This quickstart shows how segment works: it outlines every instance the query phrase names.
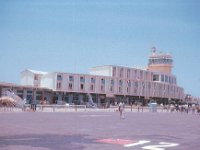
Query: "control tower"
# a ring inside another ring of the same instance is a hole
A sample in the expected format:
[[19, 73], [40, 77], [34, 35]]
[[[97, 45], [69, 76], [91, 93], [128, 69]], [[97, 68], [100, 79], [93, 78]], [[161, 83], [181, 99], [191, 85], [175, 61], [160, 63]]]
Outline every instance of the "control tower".
[[152, 47], [151, 51], [151, 55], [149, 56], [148, 69], [148, 70], [156, 72], [162, 72], [167, 74], [171, 74], [172, 72], [173, 62], [172, 55], [169, 54], [159, 53], [156, 52], [156, 48], [154, 47]]

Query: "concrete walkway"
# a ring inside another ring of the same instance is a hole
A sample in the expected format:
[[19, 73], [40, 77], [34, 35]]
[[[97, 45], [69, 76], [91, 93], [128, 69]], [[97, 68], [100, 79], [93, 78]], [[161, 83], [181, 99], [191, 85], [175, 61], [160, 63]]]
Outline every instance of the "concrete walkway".
[[125, 119], [119, 119], [119, 112], [68, 112], [70, 113], [62, 112], [57, 113], [47, 112], [25, 112], [19, 113], [6, 111], [8, 112], [0, 112], [0, 149], [3, 150], [127, 150], [131, 149], [138, 150], [148, 149], [151, 150], [182, 150], [200, 149], [200, 116], [196, 115], [179, 113], [151, 113], [147, 112], [143, 113], [129, 112], [125, 112]]

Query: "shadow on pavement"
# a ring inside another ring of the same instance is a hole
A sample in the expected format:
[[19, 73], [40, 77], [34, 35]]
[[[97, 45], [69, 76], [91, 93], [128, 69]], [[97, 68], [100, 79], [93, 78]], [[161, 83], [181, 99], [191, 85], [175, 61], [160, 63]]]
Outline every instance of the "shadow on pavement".
[[87, 138], [87, 135], [63, 135], [47, 134], [43, 135], [35, 134], [26, 134], [28, 135], [23, 135], [7, 136], [3, 136], [5, 137], [0, 136], [0, 149], [11, 146], [16, 148], [16, 150], [18, 146], [26, 146], [34, 148], [46, 148], [52, 150], [64, 150], [69, 149], [78, 150], [82, 150], [86, 147], [83, 145], [87, 144], [91, 144], [94, 143], [94, 139]]

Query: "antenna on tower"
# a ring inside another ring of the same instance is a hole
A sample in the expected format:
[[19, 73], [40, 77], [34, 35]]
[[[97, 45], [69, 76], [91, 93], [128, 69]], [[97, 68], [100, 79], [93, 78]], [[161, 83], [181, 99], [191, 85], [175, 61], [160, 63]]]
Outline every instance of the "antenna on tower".
[[155, 46], [151, 48], [151, 52], [154, 53], [156, 53], [156, 47]]

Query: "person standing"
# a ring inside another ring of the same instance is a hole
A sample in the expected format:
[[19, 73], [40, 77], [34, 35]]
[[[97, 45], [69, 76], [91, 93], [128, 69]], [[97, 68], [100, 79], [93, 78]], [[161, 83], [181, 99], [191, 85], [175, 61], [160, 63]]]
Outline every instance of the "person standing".
[[31, 103], [31, 107], [32, 111], [34, 111], [35, 113], [36, 109], [36, 103], [37, 103], [35, 99], [32, 99]]
[[36, 110], [36, 109], [37, 105], [36, 107], [37, 103], [35, 99], [34, 101], [33, 108], [34, 113]]
[[123, 111], [124, 113], [124, 103], [120, 102], [119, 105], [119, 107], [120, 119], [124, 119], [125, 117]]
[[26, 97], [22, 102], [22, 111], [26, 111]]

